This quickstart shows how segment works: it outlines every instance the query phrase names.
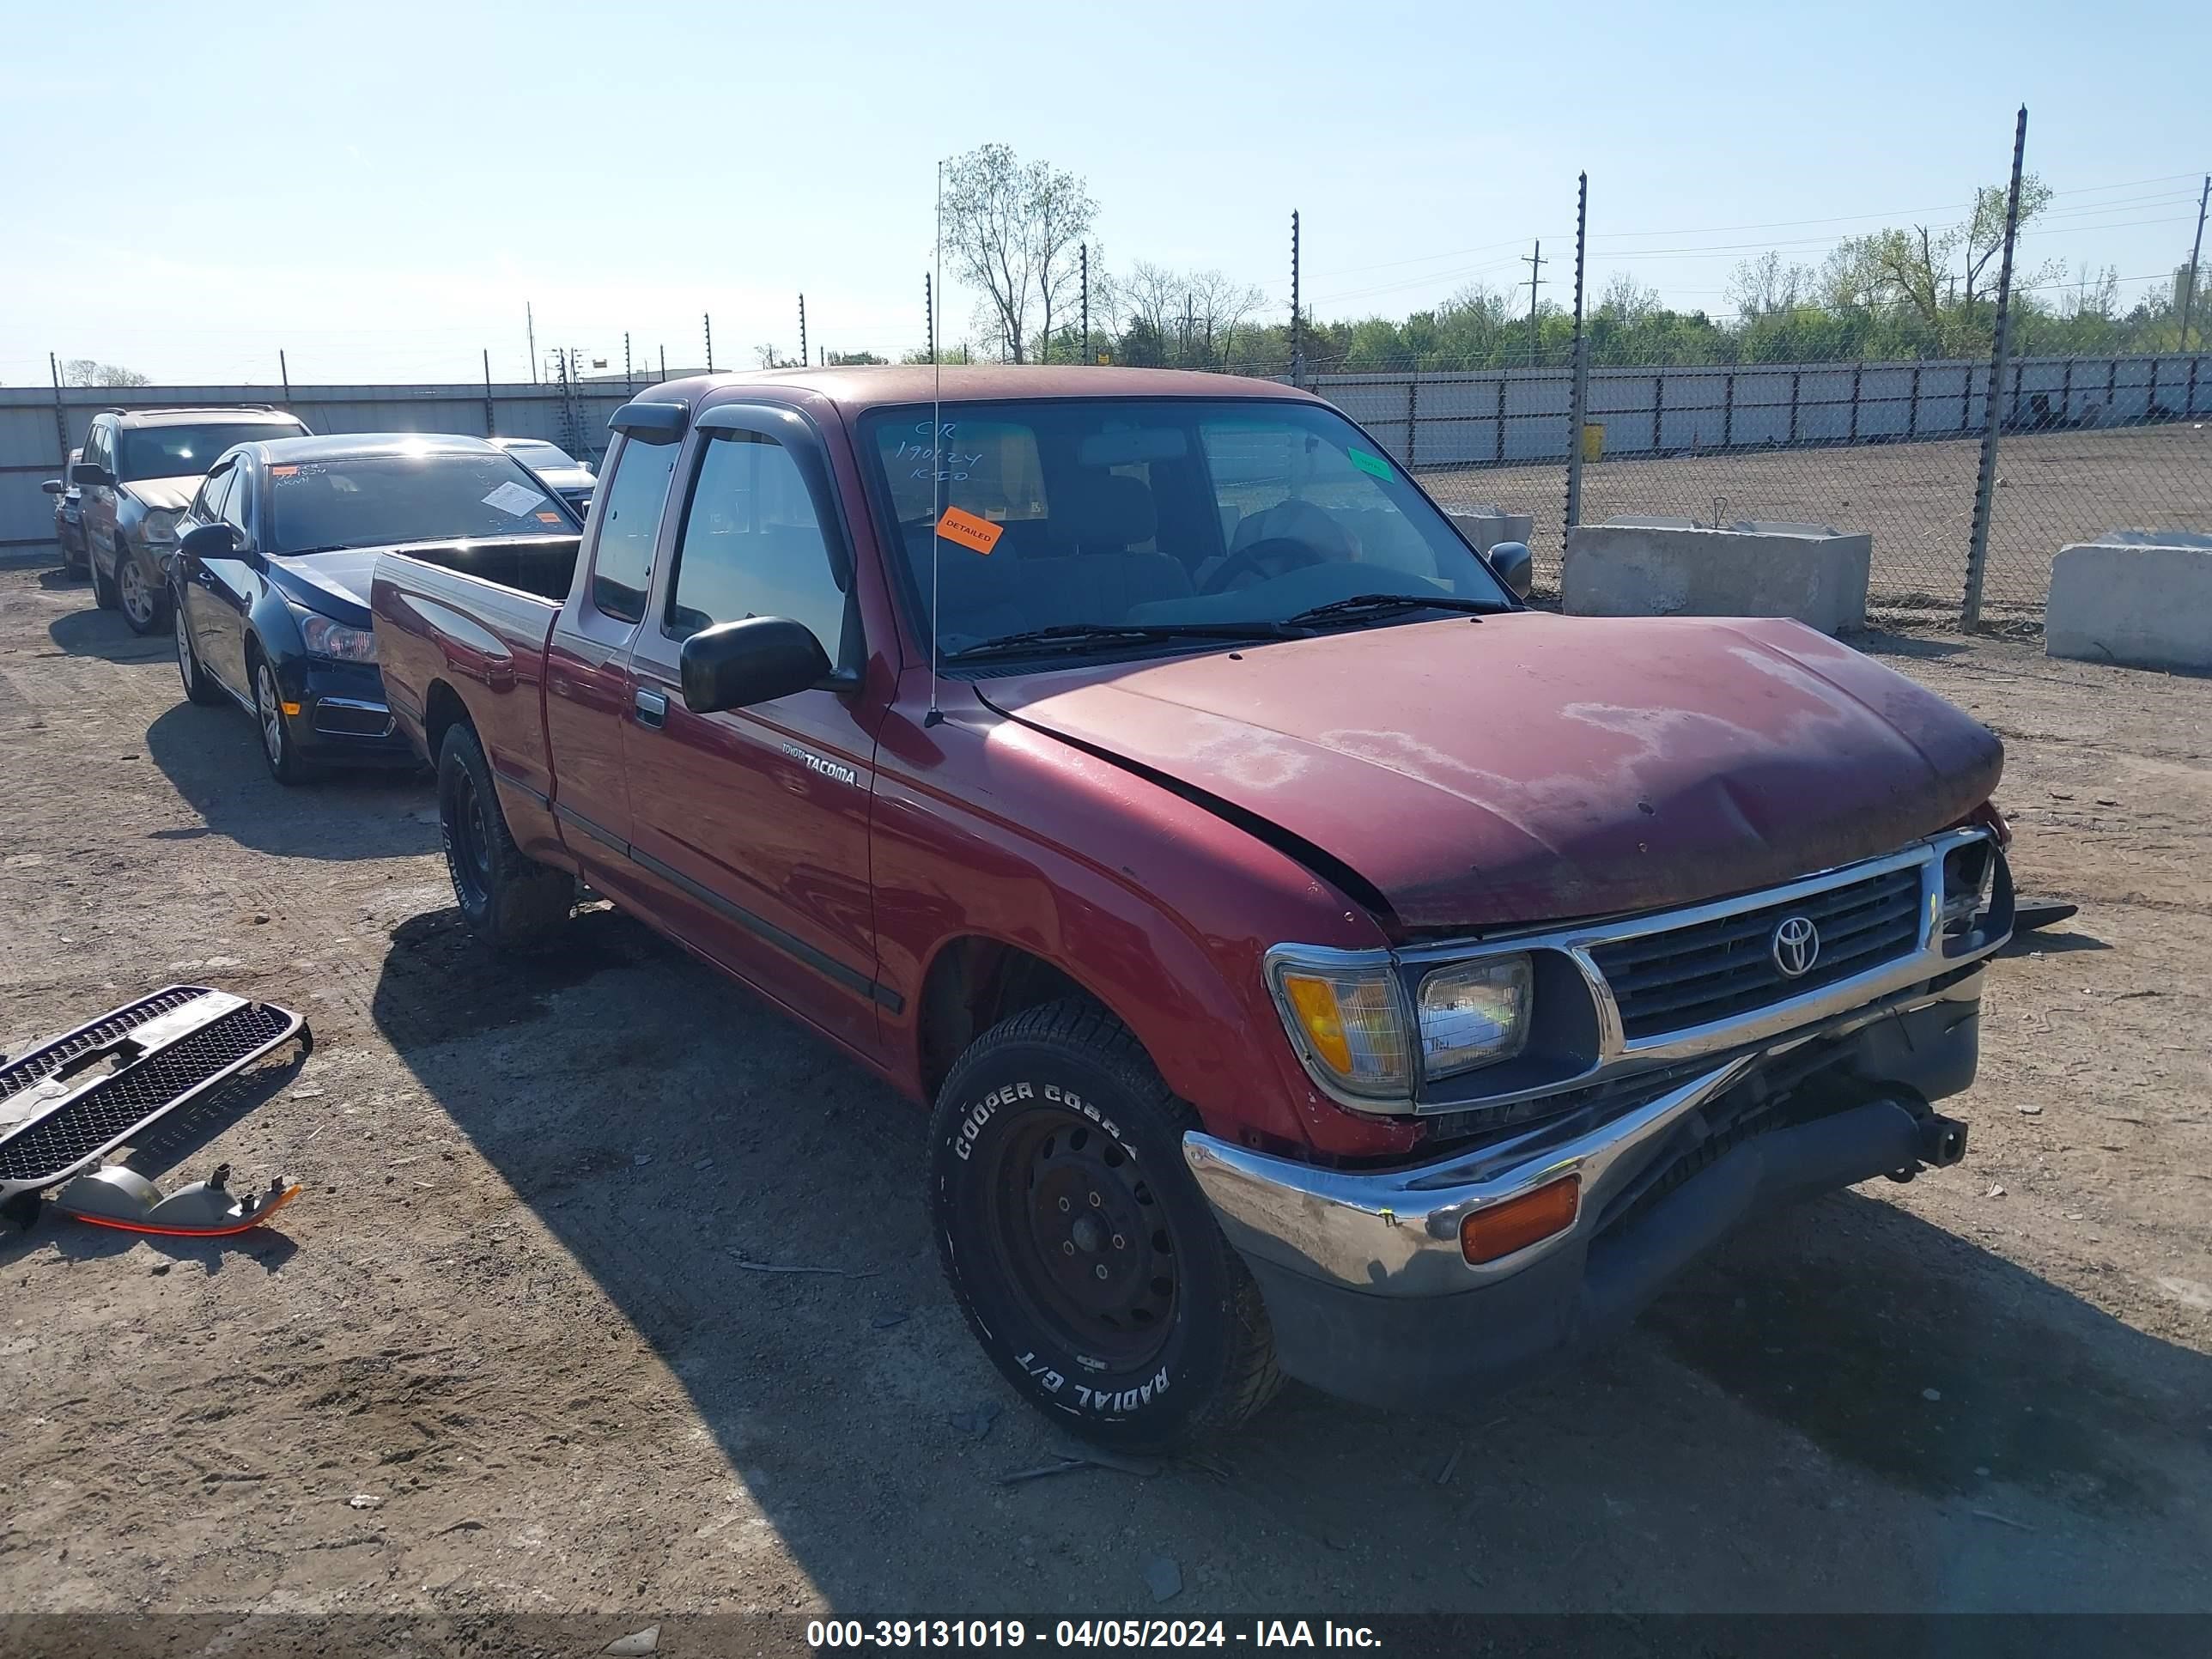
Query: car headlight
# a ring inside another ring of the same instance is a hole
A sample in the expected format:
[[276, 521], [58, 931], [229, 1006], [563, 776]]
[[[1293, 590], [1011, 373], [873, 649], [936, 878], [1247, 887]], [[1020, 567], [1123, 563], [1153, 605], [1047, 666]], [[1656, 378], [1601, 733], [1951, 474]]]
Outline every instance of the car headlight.
[[378, 659], [374, 632], [349, 625], [313, 612], [300, 615], [301, 633], [307, 650], [311, 655], [341, 661], [372, 664]]
[[1279, 1013], [1307, 1067], [1321, 1081], [1346, 1096], [1382, 1103], [1410, 1100], [1417, 1058], [1422, 1079], [1433, 1081], [1511, 1058], [1526, 1045], [1533, 1002], [1534, 969], [1528, 954], [1514, 952], [1438, 968], [1424, 976], [1409, 1008], [1397, 964], [1386, 955], [1285, 947], [1270, 953], [1267, 969]]
[[1512, 1057], [1526, 1044], [1534, 975], [1528, 955], [1516, 953], [1437, 969], [1422, 980], [1416, 1003], [1424, 1076], [1434, 1080]]
[[161, 550], [173, 548], [177, 541], [176, 526], [182, 515], [178, 510], [151, 510], [141, 520], [139, 530], [141, 542], [149, 549]]

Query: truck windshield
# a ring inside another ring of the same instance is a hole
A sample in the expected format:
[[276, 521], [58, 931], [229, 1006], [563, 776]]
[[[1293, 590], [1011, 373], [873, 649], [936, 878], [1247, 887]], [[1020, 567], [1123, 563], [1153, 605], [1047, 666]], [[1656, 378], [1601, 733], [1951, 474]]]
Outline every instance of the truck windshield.
[[424, 452], [270, 464], [270, 543], [276, 553], [433, 541], [568, 533], [580, 528], [570, 510], [502, 451], [471, 453]]
[[1238, 625], [1361, 626], [1430, 619], [1444, 609], [1510, 609], [1515, 601], [1428, 499], [1351, 423], [1328, 408], [1287, 402], [1104, 399], [945, 405], [934, 443], [930, 405], [879, 410], [863, 422], [864, 447], [880, 467], [918, 614], [936, 631], [941, 657], [1040, 630], [1060, 630], [1039, 647], [1113, 656], [1222, 646], [1196, 624]]
[[131, 482], [204, 475], [223, 452], [236, 444], [302, 436], [305, 428], [264, 422], [253, 423], [170, 424], [125, 428], [120, 432], [120, 482]]

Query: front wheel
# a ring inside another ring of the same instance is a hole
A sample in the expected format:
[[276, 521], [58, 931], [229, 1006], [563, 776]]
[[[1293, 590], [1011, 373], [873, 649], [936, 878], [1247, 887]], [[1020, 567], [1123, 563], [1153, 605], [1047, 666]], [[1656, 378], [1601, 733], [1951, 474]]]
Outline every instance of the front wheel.
[[301, 782], [310, 775], [309, 764], [300, 757], [289, 728], [274, 668], [258, 648], [249, 653], [252, 678], [255, 714], [259, 731], [263, 756], [271, 776], [281, 784], [289, 786]]
[[447, 729], [441, 745], [437, 770], [442, 847], [459, 906], [470, 927], [499, 951], [520, 951], [543, 946], [574, 908], [574, 878], [529, 858], [516, 846], [499, 805], [487, 758], [475, 730], [464, 721]]
[[149, 576], [139, 556], [126, 550], [118, 556], [117, 584], [120, 606], [128, 626], [139, 635], [156, 634], [167, 623], [167, 596], [166, 586]]
[[1218, 1226], [1182, 1158], [1182, 1138], [1196, 1115], [1172, 1094], [1131, 1032], [1092, 1003], [1067, 1000], [1022, 1012], [986, 1032], [957, 1061], [937, 1100], [930, 1149], [933, 1217], [944, 1272], [977, 1340], [1015, 1389], [1045, 1415], [1085, 1437], [1128, 1450], [1163, 1450], [1232, 1430], [1265, 1406], [1279, 1385], [1272, 1333], [1256, 1284]]

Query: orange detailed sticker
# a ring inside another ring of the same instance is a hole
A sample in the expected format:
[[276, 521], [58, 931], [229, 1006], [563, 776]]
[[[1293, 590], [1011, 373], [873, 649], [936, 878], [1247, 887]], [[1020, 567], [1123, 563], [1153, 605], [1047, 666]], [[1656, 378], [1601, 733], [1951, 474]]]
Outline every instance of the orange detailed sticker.
[[536, 519], [540, 522], [550, 525], [558, 525], [561, 521], [560, 515], [556, 513], [549, 511], [541, 511], [535, 514]]
[[937, 525], [938, 535], [986, 556], [991, 553], [1003, 532], [1002, 526], [956, 507], [949, 507]]
[[272, 465], [269, 470], [270, 477], [283, 477], [295, 476], [299, 472], [299, 467], [295, 465]]

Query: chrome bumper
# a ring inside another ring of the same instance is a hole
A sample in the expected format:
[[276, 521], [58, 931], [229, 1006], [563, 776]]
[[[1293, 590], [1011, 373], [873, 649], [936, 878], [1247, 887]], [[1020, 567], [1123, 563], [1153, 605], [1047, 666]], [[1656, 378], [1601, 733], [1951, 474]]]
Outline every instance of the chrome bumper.
[[[1742, 1079], [1765, 1059], [1817, 1038], [1843, 1035], [1884, 1018], [1948, 1001], [1977, 1002], [1983, 976], [1975, 971], [1936, 992], [1900, 998], [1863, 1011], [1863, 1016], [1795, 1032], [1723, 1061], [1594, 1127], [1582, 1112], [1422, 1165], [1381, 1172], [1341, 1172], [1250, 1151], [1197, 1131], [1185, 1135], [1184, 1157], [1231, 1242], [1248, 1256], [1328, 1285], [1389, 1297], [1452, 1296], [1518, 1275], [1556, 1252], [1586, 1244], [1609, 1203], [1662, 1153], [1676, 1125]], [[1571, 1226], [1508, 1256], [1477, 1266], [1465, 1261], [1459, 1239], [1463, 1219], [1569, 1175], [1580, 1176], [1580, 1208]]]

